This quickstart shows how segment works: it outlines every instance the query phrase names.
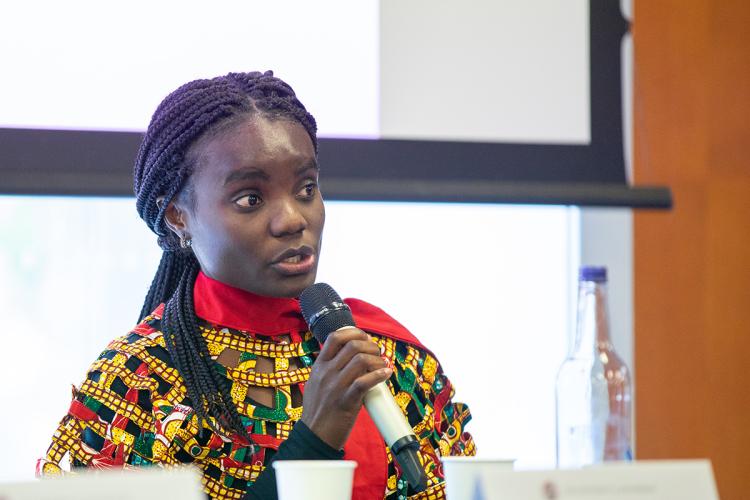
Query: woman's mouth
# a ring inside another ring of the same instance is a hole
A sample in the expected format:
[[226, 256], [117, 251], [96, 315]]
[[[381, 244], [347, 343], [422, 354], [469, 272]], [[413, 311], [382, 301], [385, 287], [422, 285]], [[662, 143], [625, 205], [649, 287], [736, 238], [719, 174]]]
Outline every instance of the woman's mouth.
[[309, 273], [314, 268], [315, 262], [315, 254], [308, 246], [303, 248], [294, 250], [289, 250], [285, 252], [271, 264], [271, 267], [281, 274], [287, 276], [292, 276]]

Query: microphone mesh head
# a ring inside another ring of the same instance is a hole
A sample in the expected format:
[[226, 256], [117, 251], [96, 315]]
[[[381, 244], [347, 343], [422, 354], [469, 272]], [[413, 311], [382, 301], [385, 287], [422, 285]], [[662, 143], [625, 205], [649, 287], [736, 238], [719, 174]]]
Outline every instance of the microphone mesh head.
[[330, 304], [343, 302], [341, 298], [331, 286], [325, 283], [315, 283], [303, 291], [300, 296], [300, 305], [304, 319], [309, 323], [312, 317], [324, 308], [330, 306]]
[[303, 316], [315, 337], [322, 344], [330, 333], [347, 326], [354, 326], [354, 321], [350, 309], [346, 306], [341, 298], [334, 289], [325, 283], [317, 283], [304, 290], [300, 296], [300, 305]]

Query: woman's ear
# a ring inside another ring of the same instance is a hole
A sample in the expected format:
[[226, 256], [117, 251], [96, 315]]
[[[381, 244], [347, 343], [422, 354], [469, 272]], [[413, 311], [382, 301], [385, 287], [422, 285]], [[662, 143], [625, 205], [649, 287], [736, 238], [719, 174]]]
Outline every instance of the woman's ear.
[[[185, 210], [172, 200], [171, 199], [165, 211], [164, 218], [166, 224], [172, 232], [174, 232], [179, 239], [190, 239], [187, 234], [186, 223]], [[160, 197], [157, 201], [158, 206], [164, 203], [164, 198]]]

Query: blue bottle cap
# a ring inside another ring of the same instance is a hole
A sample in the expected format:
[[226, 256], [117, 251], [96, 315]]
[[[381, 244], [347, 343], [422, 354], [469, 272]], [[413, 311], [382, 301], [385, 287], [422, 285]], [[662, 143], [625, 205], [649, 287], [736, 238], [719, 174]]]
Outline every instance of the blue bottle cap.
[[607, 268], [603, 266], [581, 266], [579, 273], [579, 281], [592, 281], [598, 283], [607, 283]]

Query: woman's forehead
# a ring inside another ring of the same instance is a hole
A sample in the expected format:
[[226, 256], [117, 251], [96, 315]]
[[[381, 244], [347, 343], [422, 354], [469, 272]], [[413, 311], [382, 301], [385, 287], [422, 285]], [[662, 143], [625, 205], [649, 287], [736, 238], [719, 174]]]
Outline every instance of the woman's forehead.
[[315, 165], [315, 151], [311, 140], [304, 127], [296, 121], [281, 119], [271, 119], [261, 116], [253, 116], [241, 121], [199, 145], [195, 151], [197, 172], [202, 172], [214, 176], [218, 175], [230, 176], [234, 170], [256, 169], [262, 171], [268, 170], [272, 171], [281, 166], [287, 166], [296, 169], [304, 165]]

